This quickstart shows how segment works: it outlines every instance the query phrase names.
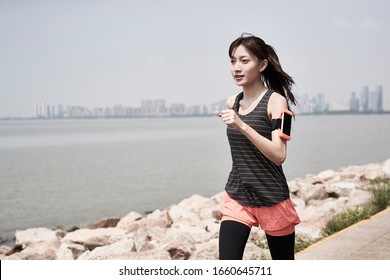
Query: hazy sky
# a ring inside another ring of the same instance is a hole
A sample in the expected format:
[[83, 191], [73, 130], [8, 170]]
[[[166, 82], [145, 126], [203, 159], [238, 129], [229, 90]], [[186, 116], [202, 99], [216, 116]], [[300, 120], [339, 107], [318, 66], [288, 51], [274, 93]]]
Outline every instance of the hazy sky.
[[390, 94], [390, 1], [384, 0], [340, 0], [306, 1], [302, 0], [246, 1], [179, 0], [151, 1], [112, 0], [108, 1], [0, 0], [0, 117], [11, 116], [33, 116], [33, 103], [44, 102], [51, 104], [78, 105], [91, 107], [121, 105], [138, 107], [143, 99], [166, 99], [169, 106], [170, 102], [184, 102], [190, 104], [208, 104], [224, 99], [240, 90], [234, 83], [230, 75], [227, 51], [229, 44], [243, 32], [248, 32], [261, 37], [276, 49], [283, 67], [296, 81], [295, 93], [314, 95], [322, 92], [328, 101], [348, 100], [352, 91], [360, 92], [365, 84], [374, 90], [377, 85], [383, 85], [385, 102], [389, 104]]

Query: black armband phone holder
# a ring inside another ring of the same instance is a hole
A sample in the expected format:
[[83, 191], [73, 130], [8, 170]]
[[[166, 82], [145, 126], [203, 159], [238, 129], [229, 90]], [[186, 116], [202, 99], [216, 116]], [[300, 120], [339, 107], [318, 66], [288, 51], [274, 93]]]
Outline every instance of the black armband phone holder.
[[282, 119], [280, 118], [278, 119], [272, 119], [272, 131], [278, 129], [282, 128], [281, 127], [281, 123]]
[[281, 138], [287, 141], [291, 139], [291, 134], [290, 136], [291, 130], [292, 116], [293, 116], [292, 112], [286, 109], [283, 109], [279, 119], [271, 119], [272, 125], [272, 131], [277, 129], [279, 130], [279, 134]]

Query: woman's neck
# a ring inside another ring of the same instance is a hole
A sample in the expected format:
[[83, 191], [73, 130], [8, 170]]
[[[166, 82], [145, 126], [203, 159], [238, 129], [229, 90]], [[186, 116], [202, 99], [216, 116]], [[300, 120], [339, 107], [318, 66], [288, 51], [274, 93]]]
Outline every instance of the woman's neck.
[[243, 95], [244, 93], [243, 99], [249, 99], [247, 100], [255, 99], [261, 95], [266, 92], [267, 88], [261, 83], [257, 83], [249, 86], [244, 86], [243, 89]]

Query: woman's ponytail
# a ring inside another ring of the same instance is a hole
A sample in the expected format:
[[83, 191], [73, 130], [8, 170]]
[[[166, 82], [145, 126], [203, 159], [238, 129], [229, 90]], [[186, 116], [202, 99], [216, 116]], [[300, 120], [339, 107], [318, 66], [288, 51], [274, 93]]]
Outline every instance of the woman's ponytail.
[[279, 61], [279, 59], [273, 47], [269, 45], [265, 44], [267, 50], [268, 56], [266, 59], [268, 60], [268, 65], [264, 71], [262, 78], [267, 87], [273, 89], [281, 94], [286, 97], [288, 101], [297, 106], [297, 102], [291, 90], [294, 83], [294, 79], [283, 70]]

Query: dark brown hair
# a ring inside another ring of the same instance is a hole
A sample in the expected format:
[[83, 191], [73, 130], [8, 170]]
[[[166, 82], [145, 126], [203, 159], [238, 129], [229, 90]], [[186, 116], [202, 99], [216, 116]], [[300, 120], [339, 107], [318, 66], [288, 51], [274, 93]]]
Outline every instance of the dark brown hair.
[[229, 48], [229, 57], [232, 58], [232, 53], [238, 46], [242, 45], [260, 61], [266, 59], [267, 59], [268, 63], [267, 67], [262, 73], [262, 79], [266, 86], [274, 90], [285, 97], [287, 101], [297, 105], [297, 102], [291, 90], [294, 83], [293, 78], [285, 72], [283, 71], [277, 55], [273, 47], [267, 44], [260, 38], [248, 33], [244, 33], [238, 38], [232, 42]]

